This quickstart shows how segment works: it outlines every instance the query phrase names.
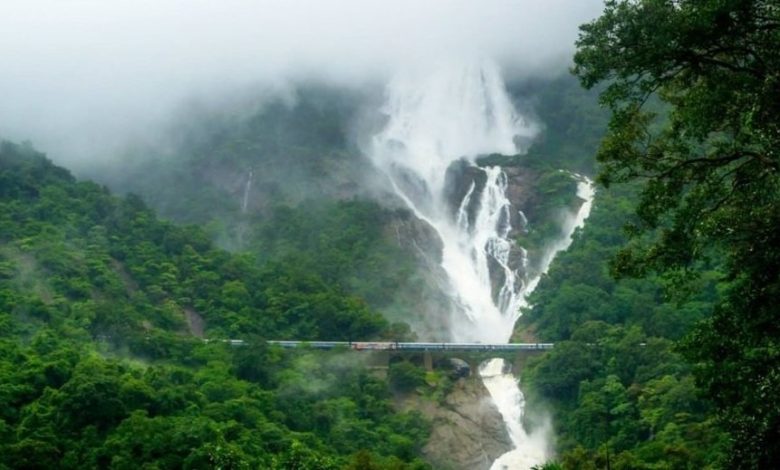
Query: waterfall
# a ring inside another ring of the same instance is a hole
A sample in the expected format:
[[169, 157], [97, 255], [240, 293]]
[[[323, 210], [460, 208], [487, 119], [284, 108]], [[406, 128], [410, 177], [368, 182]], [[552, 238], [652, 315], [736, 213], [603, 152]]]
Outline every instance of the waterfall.
[[549, 446], [547, 439], [549, 428], [543, 428], [527, 434], [522, 424], [522, 420], [525, 410], [525, 400], [514, 376], [507, 369], [507, 365], [503, 359], [492, 359], [482, 365], [479, 372], [485, 386], [488, 390], [506, 425], [508, 433], [514, 449], [500, 456], [491, 466], [491, 470], [525, 470], [544, 462], [549, 458]]
[[573, 214], [566, 214], [563, 221], [561, 229], [561, 235], [551, 243], [542, 254], [541, 261], [536, 275], [530, 278], [524, 289], [524, 294], [518, 303], [518, 307], [528, 307], [527, 296], [533, 292], [544, 274], [546, 274], [553, 260], [558, 253], [567, 249], [572, 244], [574, 232], [579, 228], [582, 228], [586, 220], [590, 213], [595, 195], [595, 187], [592, 180], [582, 175], [572, 173], [571, 176], [577, 180], [577, 197], [583, 201], [579, 209]]
[[[416, 216], [429, 224], [437, 233], [443, 244], [442, 267], [447, 275], [453, 307], [449, 321], [451, 340], [465, 342], [508, 342], [516, 318], [523, 285], [515, 269], [510, 268], [508, 258], [513, 241], [509, 239], [511, 209], [506, 195], [507, 177], [499, 166], [477, 169], [485, 173], [485, 185], [478, 193], [473, 183], [456, 210], [452, 209], [446, 196], [445, 176], [451, 165], [465, 158], [473, 166], [476, 156], [494, 153], [513, 155], [523, 152], [522, 141], [529, 142], [538, 129], [516, 113], [505, 89], [499, 70], [494, 63], [484, 60], [470, 63], [439, 63], [426, 70], [399, 74], [388, 85], [386, 103], [382, 110], [388, 118], [385, 128], [375, 136], [369, 153], [376, 166], [387, 174], [396, 193]], [[491, 284], [490, 264], [502, 269], [503, 283], [496, 293]], [[470, 221], [469, 208], [476, 205], [476, 215]]]
[[[535, 287], [557, 252], [569, 246], [571, 233], [587, 218], [593, 188], [586, 179], [581, 178], [585, 204], [563, 226], [563, 236], [544, 253], [541, 267], [534, 276], [514, 268], [510, 258], [513, 249], [520, 254], [520, 267], [528, 268], [527, 253], [510, 238], [512, 209], [506, 194], [508, 183], [507, 176], [500, 166], [476, 167], [475, 157], [489, 154], [515, 155], [526, 151], [523, 147], [537, 134], [538, 128], [516, 112], [507, 93], [498, 67], [488, 60], [465, 63], [438, 63], [425, 70], [408, 71], [398, 75], [389, 83], [383, 113], [387, 118], [386, 125], [373, 139], [368, 153], [374, 164], [386, 174], [394, 191], [416, 217], [430, 225], [442, 242], [442, 268], [447, 278], [451, 303], [449, 337], [453, 342], [507, 343], [522, 306], [527, 305], [526, 297]], [[525, 469], [544, 462], [547, 456], [546, 433], [529, 438], [520, 422], [524, 409], [524, 401], [516, 380], [499, 359], [487, 363], [481, 370], [484, 382], [504, 419], [516, 450], [500, 464], [512, 469]], [[459, 201], [448, 201], [446, 171], [464, 160], [473, 174], [481, 174], [479, 188], [474, 180]], [[515, 211], [521, 231], [526, 229], [525, 215]]]
[[[525, 470], [544, 462], [549, 458], [550, 451], [548, 442], [549, 426], [534, 430], [528, 434], [522, 426], [522, 420], [525, 410], [525, 399], [516, 379], [503, 359], [493, 359], [484, 363], [480, 368], [479, 372], [488, 391], [507, 425], [507, 431], [515, 448], [501, 456], [491, 465], [491, 470]], [[577, 196], [584, 202], [575, 213], [567, 215], [563, 223], [561, 234], [544, 252], [539, 272], [531, 278], [523, 290], [520, 306], [528, 306], [526, 298], [537, 286], [541, 278], [547, 271], [556, 254], [567, 249], [572, 244], [574, 232], [583, 226], [590, 213], [595, 193], [593, 182], [585, 176], [573, 174], [577, 181]]]
[[253, 178], [253, 169], [250, 169], [248, 173], [247, 179], [244, 186], [243, 197], [242, 195], [241, 212], [246, 213], [248, 206], [251, 189], [252, 182]]

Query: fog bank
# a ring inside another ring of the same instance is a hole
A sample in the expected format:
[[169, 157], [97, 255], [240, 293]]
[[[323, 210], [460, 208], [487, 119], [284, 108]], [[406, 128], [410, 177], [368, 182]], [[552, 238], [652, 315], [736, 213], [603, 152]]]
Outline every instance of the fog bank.
[[31, 140], [39, 147], [57, 157], [94, 156], [159, 126], [176, 106], [189, 99], [213, 100], [249, 90], [282, 90], [299, 81], [321, 81], [351, 87], [384, 80], [395, 70], [420, 62], [465, 55], [492, 57], [509, 76], [557, 73], [565, 69], [571, 55], [578, 25], [600, 14], [602, 0], [532, 0], [430, 1], [398, 0], [260, 1], [238, 0], [203, 1], [191, 0], [4, 0], [0, 5], [0, 59], [4, 65], [0, 80], [0, 137]]

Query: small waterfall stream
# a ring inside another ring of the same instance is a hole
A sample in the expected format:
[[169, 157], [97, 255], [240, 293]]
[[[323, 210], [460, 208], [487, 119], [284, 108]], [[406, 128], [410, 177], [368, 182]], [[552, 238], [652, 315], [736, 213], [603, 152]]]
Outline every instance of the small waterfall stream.
[[251, 190], [252, 183], [254, 176], [254, 170], [250, 169], [245, 183], [242, 197], [241, 210], [242, 214], [245, 214], [247, 212], [248, 206]]
[[[514, 155], [525, 151], [521, 144], [530, 141], [537, 132], [537, 127], [517, 114], [507, 93], [498, 68], [494, 63], [484, 60], [466, 63], [439, 63], [426, 70], [400, 74], [389, 84], [383, 112], [387, 117], [387, 125], [373, 139], [369, 155], [376, 166], [387, 175], [396, 194], [416, 216], [434, 228], [442, 243], [442, 267], [447, 277], [451, 307], [449, 340], [460, 342], [506, 343], [510, 338], [521, 307], [527, 305], [526, 297], [536, 286], [557, 252], [568, 248], [573, 231], [582, 224], [589, 213], [593, 192], [590, 180], [578, 176], [578, 195], [586, 202], [565, 221], [560, 239], [555, 241], [543, 255], [541, 264], [530, 275], [526, 251], [516, 246], [510, 235], [512, 228], [512, 208], [507, 196], [507, 176], [500, 166], [477, 167], [473, 160], [480, 155], [493, 154]], [[547, 457], [546, 433], [526, 433], [520, 421], [524, 412], [523, 396], [513, 375], [505, 369], [503, 360], [497, 359], [485, 363], [479, 373], [504, 419], [515, 449], [494, 463], [494, 468], [523, 470], [544, 462]], [[446, 174], [452, 165], [465, 159], [474, 173], [484, 172], [484, 185], [472, 181], [457, 205], [447, 199]], [[519, 229], [525, 230], [525, 215], [516, 211]], [[510, 260], [510, 256], [521, 257], [519, 264]]]

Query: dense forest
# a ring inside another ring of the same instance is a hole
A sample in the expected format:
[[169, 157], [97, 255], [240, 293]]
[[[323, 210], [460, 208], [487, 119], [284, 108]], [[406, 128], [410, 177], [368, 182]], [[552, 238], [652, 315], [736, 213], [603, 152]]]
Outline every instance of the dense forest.
[[[30, 147], [4, 142], [0, 148], [1, 233], [0, 322], [2, 328], [0, 370], [2, 463], [6, 468], [138, 468], [317, 468], [425, 468], [415, 457], [426, 436], [426, 423], [417, 415], [392, 411], [388, 382], [372, 377], [367, 369], [342, 358], [303, 353], [292, 355], [265, 346], [264, 339], [294, 337], [309, 339], [379, 338], [392, 333], [392, 327], [360, 299], [347, 294], [335, 284], [307, 269], [312, 263], [257, 263], [246, 255], [233, 255], [214, 247], [202, 230], [161, 221], [136, 197], [116, 198], [95, 183], [79, 182]], [[251, 342], [251, 348], [232, 348], [217, 339], [239, 336]], [[334, 209], [343, 214], [365, 214], [366, 208], [357, 203]], [[346, 236], [372, 237], [370, 228]], [[204, 332], [214, 341], [203, 343]]]
[[[704, 468], [776, 468], [778, 459], [778, 379], [777, 290], [778, 145], [779, 59], [778, 4], [774, 1], [718, 2], [650, 1], [609, 1], [601, 18], [582, 26], [573, 70], [585, 88], [603, 87], [599, 101], [612, 111], [608, 130], [597, 152], [599, 179], [604, 188], [590, 225], [547, 280], [548, 290], [540, 290], [531, 319], [539, 330], [567, 340], [526, 374], [535, 388], [562, 405], [556, 409], [563, 434], [573, 438], [560, 466], [567, 468]], [[598, 221], [607, 209], [611, 217], [624, 212], [624, 231], [602, 231]], [[620, 280], [613, 281], [588, 264], [588, 257]]]
[[623, 223], [634, 218], [636, 189], [600, 190], [587, 225], [567, 252], [561, 255], [532, 298], [534, 307], [521, 318], [519, 329], [530, 328], [536, 336], [557, 343], [554, 350], [530, 364], [522, 373], [522, 382], [534, 408], [546, 406], [552, 410], [562, 468], [588, 469], [605, 468], [608, 460], [612, 468], [705, 468], [715, 466], [724, 456], [727, 437], [717, 422], [714, 407], [696, 388], [691, 364], [680, 353], [678, 345], [694, 325], [709, 316], [721, 289], [716, 281], [723, 277], [717, 270], [700, 269], [695, 279], [682, 286], [658, 277], [616, 280], [610, 275], [609, 264], [626, 240], [622, 232]]
[[[215, 109], [194, 104], [171, 124], [172, 130], [164, 143], [156, 142], [130, 149], [122, 159], [82, 169], [81, 175], [99, 181], [120, 193], [139, 195], [165, 219], [181, 224], [198, 224], [216, 245], [231, 252], [244, 253], [262, 264], [286, 271], [292, 281], [315, 277], [347, 294], [360, 298], [394, 324], [394, 334], [398, 340], [411, 337], [404, 323], [410, 323], [409, 313], [418, 311], [418, 306], [437, 294], [416, 269], [414, 253], [406, 246], [399, 246], [398, 234], [413, 216], [388, 194], [352, 134], [367, 99], [362, 92], [302, 83], [292, 98], [270, 97], [259, 104]], [[366, 335], [341, 333], [331, 339], [371, 339]], [[365, 118], [360, 125], [369, 126]]]

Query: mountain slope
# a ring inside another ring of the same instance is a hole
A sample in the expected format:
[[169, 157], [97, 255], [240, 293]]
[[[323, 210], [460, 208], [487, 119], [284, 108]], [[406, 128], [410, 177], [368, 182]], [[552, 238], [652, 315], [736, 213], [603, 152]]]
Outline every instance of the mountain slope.
[[[414, 458], [425, 441], [426, 425], [415, 413], [393, 414], [387, 384], [369, 376], [357, 358], [302, 353], [291, 354], [267, 348], [262, 338], [370, 338], [388, 334], [387, 323], [360, 300], [350, 296], [329, 281], [289, 266], [258, 264], [247, 256], [231, 255], [215, 248], [200, 229], [161, 222], [137, 197], [117, 198], [92, 182], [80, 182], [28, 146], [0, 143], [0, 375], [0, 468], [170, 467], [285, 468], [296, 465], [322, 469], [339, 468], [353, 461], [420, 469]], [[251, 346], [235, 349], [221, 342], [205, 343], [196, 337], [202, 330], [207, 337], [245, 337]]]

